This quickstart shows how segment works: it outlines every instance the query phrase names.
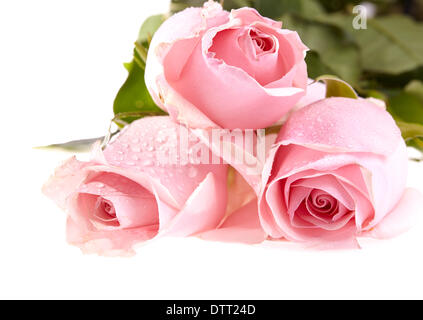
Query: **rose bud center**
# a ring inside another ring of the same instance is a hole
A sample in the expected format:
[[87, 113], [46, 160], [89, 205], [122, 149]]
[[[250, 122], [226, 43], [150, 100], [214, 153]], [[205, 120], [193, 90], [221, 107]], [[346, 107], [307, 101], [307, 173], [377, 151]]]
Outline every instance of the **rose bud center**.
[[115, 224], [119, 224], [118, 218], [117, 217], [115, 208], [112, 202], [102, 197], [98, 197], [95, 206], [95, 212], [94, 216], [101, 221], [107, 223]]

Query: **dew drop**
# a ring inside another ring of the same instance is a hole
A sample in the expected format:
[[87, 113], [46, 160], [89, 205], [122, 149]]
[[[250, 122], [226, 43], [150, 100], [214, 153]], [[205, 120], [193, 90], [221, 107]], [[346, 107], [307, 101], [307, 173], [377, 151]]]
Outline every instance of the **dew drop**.
[[142, 164], [144, 166], [151, 166], [153, 165], [153, 161], [151, 159], [147, 159], [143, 161]]
[[167, 141], [167, 137], [165, 136], [161, 136], [159, 135], [156, 140], [157, 143], [162, 144], [166, 142]]

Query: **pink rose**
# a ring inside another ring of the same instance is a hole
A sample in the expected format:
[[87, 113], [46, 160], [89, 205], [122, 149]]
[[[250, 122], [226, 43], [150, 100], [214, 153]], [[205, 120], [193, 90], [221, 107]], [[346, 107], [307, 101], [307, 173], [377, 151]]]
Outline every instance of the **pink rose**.
[[[227, 165], [216, 165], [183, 163], [175, 164], [163, 164], [158, 161], [160, 155], [168, 154], [178, 150], [182, 141], [178, 134], [182, 127], [172, 121], [167, 117], [152, 117], [139, 120], [128, 127], [102, 151], [98, 146], [90, 162], [81, 162], [73, 158], [58, 168], [44, 188], [44, 193], [58, 203], [68, 214], [67, 238], [69, 242], [80, 247], [86, 252], [96, 252], [102, 254], [121, 254], [132, 253], [133, 244], [150, 239], [159, 234], [186, 236], [214, 229], [224, 217], [227, 203]], [[192, 142], [187, 148], [188, 152], [199, 145]], [[191, 142], [196, 140], [189, 135]]]
[[305, 93], [307, 85], [307, 72], [304, 57], [307, 49], [296, 32], [281, 28], [281, 23], [260, 16], [256, 10], [249, 8], [243, 8], [230, 12], [224, 11], [218, 3], [209, 0], [202, 8], [190, 8], [178, 13], [166, 20], [153, 37], [148, 54], [145, 75], [146, 84], [155, 102], [175, 119], [192, 127], [208, 128], [218, 126], [229, 129], [264, 128], [276, 122], [294, 106]]
[[357, 246], [356, 236], [390, 237], [407, 229], [410, 225], [410, 219], [422, 206], [422, 197], [418, 192], [405, 188], [407, 172], [407, 160], [406, 148], [400, 132], [393, 119], [384, 109], [369, 101], [343, 98], [329, 98], [304, 107], [293, 114], [283, 127], [266, 163], [263, 175], [263, 187], [259, 197], [259, 214], [263, 228], [273, 238], [284, 238], [288, 240], [334, 246]]

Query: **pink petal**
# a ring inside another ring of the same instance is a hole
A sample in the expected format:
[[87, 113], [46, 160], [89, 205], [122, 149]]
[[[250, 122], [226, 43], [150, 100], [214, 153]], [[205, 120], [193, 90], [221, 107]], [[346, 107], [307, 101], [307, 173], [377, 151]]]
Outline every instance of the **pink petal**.
[[391, 116], [384, 110], [373, 103], [362, 99], [334, 98], [329, 98], [315, 103], [299, 110], [291, 116], [282, 129], [278, 138], [278, 142], [285, 145], [292, 144], [300, 145], [314, 149], [332, 152], [366, 152], [388, 156], [394, 150], [401, 141], [401, 133]]
[[[272, 175], [262, 183], [268, 183], [277, 177], [281, 178], [290, 176], [309, 169], [332, 173], [340, 178], [345, 175], [344, 181], [348, 181], [361, 195], [357, 194], [355, 200], [360, 201], [358, 209], [360, 213], [357, 217], [357, 225], [360, 229], [365, 227], [370, 228], [376, 225], [397, 203], [405, 187], [407, 171], [407, 158], [405, 145], [403, 140], [399, 140], [396, 149], [392, 151], [388, 157], [383, 157], [369, 153], [330, 153], [293, 145], [284, 146], [280, 145], [274, 148], [271, 158], [268, 159], [265, 168], [266, 172], [270, 171], [269, 166], [273, 161], [273, 167], [279, 170], [273, 170]], [[348, 168], [352, 165], [357, 165], [362, 168], [360, 173], [355, 170], [350, 172], [344, 170], [344, 167]], [[373, 217], [372, 221], [367, 221], [369, 217]], [[368, 200], [362, 198], [363, 194]], [[369, 206], [368, 199], [370, 204], [374, 209]], [[365, 176], [366, 181], [362, 182]], [[362, 224], [366, 222], [365, 226]]]
[[314, 226], [328, 231], [338, 231], [344, 227], [354, 216], [354, 212], [346, 210], [346, 208], [341, 204], [341, 211], [342, 217], [334, 221], [322, 221], [322, 219], [318, 218], [314, 215], [311, 214], [310, 210], [305, 211], [304, 209], [300, 207], [300, 212], [297, 213], [303, 220], [310, 223]]
[[316, 102], [325, 98], [326, 94], [326, 86], [324, 83], [320, 82], [315, 82], [314, 80], [310, 79], [309, 78], [306, 95], [302, 98], [300, 100], [296, 105], [295, 110], [297, 110], [315, 102]]
[[374, 228], [367, 232], [365, 232], [361, 235], [380, 239], [391, 238], [409, 230], [416, 222], [420, 217], [423, 206], [423, 196], [417, 189], [407, 188], [395, 208], [377, 224]]
[[217, 179], [211, 172], [192, 194], [190, 198], [187, 201], [184, 207], [170, 223], [161, 230], [162, 235], [186, 236], [216, 228], [223, 217], [223, 213], [225, 212], [227, 196], [226, 191], [226, 180]]
[[[272, 53], [263, 54], [263, 55], [257, 58], [254, 48], [251, 48], [252, 44], [251, 38], [249, 34], [252, 29], [246, 28], [241, 28], [237, 29], [228, 29], [218, 32], [214, 38], [213, 43], [208, 52], [213, 53], [215, 58], [223, 61], [227, 64], [238, 68], [247, 72], [250, 76], [254, 78], [263, 86], [276, 80], [281, 78], [286, 72], [279, 56], [278, 50]], [[246, 50], [252, 51], [248, 57], [247, 54]]]
[[[165, 75], [157, 76], [157, 85], [160, 89], [160, 96], [163, 102], [159, 103], [156, 102], [162, 109], [167, 111], [171, 117], [173, 119], [179, 123], [183, 124], [188, 127], [205, 129], [214, 128], [219, 128], [219, 126], [212, 121], [200, 110], [170, 86], [164, 76]], [[153, 97], [155, 93], [151, 93]]]
[[94, 253], [106, 256], [130, 256], [135, 254], [133, 247], [135, 244], [147, 241], [153, 238], [157, 233], [157, 228], [149, 226], [144, 228], [125, 229], [101, 231], [93, 232], [79, 223], [77, 223], [70, 217], [68, 217], [67, 224], [67, 241], [72, 244], [78, 246], [85, 253], [90, 254]]
[[[237, 170], [237, 171], [254, 190], [257, 193], [259, 193], [262, 169], [264, 165], [265, 157], [275, 138], [275, 135], [259, 136], [251, 130], [246, 131], [238, 130], [228, 131], [230, 130], [213, 131], [222, 133], [213, 138], [213, 134], [210, 130], [196, 129], [192, 131], [204, 144], [208, 146], [215, 156], [221, 157], [223, 161]], [[252, 138], [247, 138], [247, 136]]]
[[228, 193], [228, 202], [226, 210], [226, 215], [230, 215], [253, 200], [257, 198], [256, 193], [252, 187], [248, 183], [239, 172], [234, 169], [235, 168], [230, 167], [228, 171], [228, 179], [227, 183]]
[[[226, 179], [226, 166], [209, 164], [191, 164], [187, 154], [193, 148], [197, 146], [200, 141], [196, 136], [184, 127], [175, 123], [168, 117], [159, 117], [143, 118], [131, 124], [116, 140], [109, 144], [104, 153], [105, 158], [109, 165], [124, 169], [128, 173], [136, 174], [141, 172], [162, 186], [155, 189], [162, 197], [163, 186], [176, 202], [178, 207], [182, 207], [191, 194], [209, 173], [213, 173], [218, 179]], [[205, 144], [204, 147], [210, 159], [212, 155]], [[166, 160], [177, 162], [175, 163], [160, 163]], [[190, 144], [185, 146], [185, 141], [189, 140]], [[176, 155], [170, 159], [169, 155]], [[179, 145], [183, 142], [184, 146]]]
[[[226, 128], [263, 128], [275, 122], [297, 102], [303, 94], [303, 90], [297, 89], [275, 91], [271, 93], [261, 86], [243, 70], [227, 65], [221, 61], [210, 59], [202, 55], [201, 49], [195, 49], [180, 78], [176, 81], [169, 81], [170, 85], [209, 118], [220, 126]], [[259, 118], [250, 115], [261, 113], [261, 105], [266, 105], [266, 114]], [[226, 90], [229, 86], [233, 90]], [[203, 83], [206, 78], [208, 83]], [[198, 70], [202, 70], [201, 74]]]
[[[326, 230], [313, 227], [309, 222], [299, 223], [302, 221], [298, 220], [292, 221], [284, 202], [280, 199], [283, 199], [280, 186], [274, 182], [269, 185], [266, 194], [266, 198], [260, 201], [260, 216], [261, 222], [265, 230], [272, 238], [279, 238], [283, 237], [289, 240], [293, 241], [314, 243], [330, 241], [326, 239], [336, 239], [344, 241], [354, 237], [355, 233], [355, 229], [350, 226], [347, 228], [348, 232], [344, 230], [344, 228], [337, 230]], [[350, 240], [346, 241], [351, 244]]]
[[275, 21], [266, 17], [261, 16], [257, 10], [253, 8], [247, 7], [243, 7], [243, 8], [232, 10], [230, 15], [231, 19], [235, 19], [240, 21], [241, 24], [247, 24], [245, 25], [252, 24], [258, 22], [260, 22], [268, 25], [274, 28], [279, 29], [282, 27], [282, 22], [278, 21]]
[[157, 82], [159, 77], [164, 73], [162, 62], [173, 45], [178, 43], [179, 40], [183, 40], [186, 47], [183, 51], [178, 50], [179, 56], [178, 65], [174, 65], [176, 74], [180, 72], [189, 56], [196, 43], [200, 38], [201, 34], [208, 28], [212, 26], [221, 24], [227, 22], [229, 13], [222, 10], [221, 6], [217, 3], [207, 4], [202, 8], [188, 8], [172, 16], [165, 21], [156, 32], [150, 44], [149, 48], [145, 73], [145, 79], [147, 87], [157, 105], [158, 105], [166, 110], [166, 106], [164, 105], [160, 96], [162, 94], [161, 89]]
[[106, 173], [102, 173], [92, 180], [86, 182], [79, 188], [78, 192], [97, 196], [109, 201], [114, 207], [119, 223], [122, 228], [130, 228], [158, 224], [158, 213], [156, 200], [153, 194], [133, 181], [118, 175]]
[[292, 186], [299, 186], [308, 188], [313, 189], [319, 189], [324, 191], [339, 201], [344, 205], [350, 210], [354, 210], [354, 201], [348, 193], [335, 177], [328, 175], [316, 174], [316, 176], [304, 177], [292, 184]]
[[289, 215], [293, 215], [300, 205], [309, 195], [311, 191], [309, 188], [301, 187], [292, 187], [289, 193], [288, 203], [288, 209]]
[[242, 207], [228, 217], [222, 225], [217, 229], [206, 232], [199, 235], [200, 238], [207, 240], [227, 242], [238, 242], [252, 244], [262, 243], [266, 238], [266, 234], [262, 228], [258, 219], [257, 200], [255, 199]]
[[[277, 121], [300, 99], [304, 92], [303, 88], [277, 88], [267, 89], [262, 86], [242, 69], [228, 65], [221, 60], [210, 57], [206, 52], [212, 44], [213, 38], [219, 29], [215, 28], [208, 31], [202, 40], [201, 48], [195, 49], [184, 69], [179, 80], [175, 81], [168, 79], [170, 85], [178, 92], [198, 108], [214, 122], [225, 128], [263, 128]], [[265, 116], [258, 118], [250, 115], [260, 113], [262, 104], [267, 106]], [[203, 81], [207, 77], [207, 86]], [[232, 90], [226, 90], [229, 86]], [[202, 70], [201, 74], [197, 70]]]
[[90, 164], [79, 161], [74, 157], [72, 157], [64, 162], [63, 164], [56, 169], [54, 173], [50, 178], [44, 185], [42, 190], [45, 195], [51, 199], [56, 202], [57, 205], [63, 209], [67, 208], [67, 202], [69, 197], [80, 185], [84, 180], [86, 175], [83, 169]]

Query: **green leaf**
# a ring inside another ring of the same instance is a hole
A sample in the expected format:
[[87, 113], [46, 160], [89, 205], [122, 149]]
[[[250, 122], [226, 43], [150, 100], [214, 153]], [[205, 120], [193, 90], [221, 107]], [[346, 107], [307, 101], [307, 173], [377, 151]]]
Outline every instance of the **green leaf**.
[[358, 81], [362, 72], [360, 63], [359, 52], [355, 46], [351, 45], [342, 45], [340, 44], [332, 48], [328, 48], [321, 53], [320, 55], [323, 63], [327, 65], [341, 78], [346, 81], [355, 85]]
[[407, 144], [407, 145], [415, 148], [423, 153], [423, 84], [419, 81], [414, 80], [407, 85], [404, 90], [391, 96], [388, 102], [388, 110], [396, 120], [398, 125]]
[[46, 149], [59, 150], [71, 152], [88, 152], [90, 151], [93, 144], [98, 141], [103, 141], [105, 137], [99, 137], [97, 138], [85, 139], [70, 141], [65, 143], [53, 144], [46, 146], [37, 147], [34, 149]]
[[325, 64], [322, 61], [318, 53], [314, 51], [309, 51], [307, 54], [306, 59], [307, 69], [309, 78], [315, 79], [316, 78], [322, 75], [327, 74], [332, 74], [336, 73]]
[[[406, 142], [409, 147], [412, 147], [418, 150], [423, 153], [423, 139], [421, 138], [415, 138], [410, 140], [409, 140]], [[423, 159], [413, 159], [411, 160], [423, 161]]]
[[387, 97], [384, 93], [377, 90], [368, 90], [365, 92], [367, 97], [375, 98], [384, 101], [386, 103], [388, 98]]
[[[137, 40], [134, 45], [135, 45], [134, 54], [134, 59], [140, 67], [144, 69], [147, 58], [148, 49], [152, 38], [154, 34], [163, 22], [166, 20], [167, 16], [162, 14], [158, 14], [160, 15], [155, 15], [151, 16], [145, 20], [140, 29]], [[127, 64], [125, 67], [129, 71]]]
[[133, 57], [133, 62], [123, 64], [128, 72], [128, 77], [118, 92], [113, 105], [115, 117], [114, 121], [120, 126], [131, 123], [133, 121], [148, 115], [161, 115], [166, 114], [154, 102], [149, 93], [145, 84], [144, 76], [144, 72], [148, 48], [151, 39], [156, 31], [164, 21], [167, 15], [158, 14], [150, 17], [146, 19], [140, 29], [135, 46]]
[[114, 115], [128, 113], [137, 113], [141, 116], [130, 116], [122, 118], [120, 124], [121, 122], [130, 123], [135, 120], [141, 118], [143, 113], [147, 115], [161, 115], [165, 114], [153, 101], [146, 87], [144, 79], [144, 71], [135, 60], [126, 65], [129, 71], [128, 78], [120, 89], [114, 101], [114, 107], [113, 105]]
[[409, 82], [405, 88], [405, 92], [412, 94], [419, 98], [422, 102], [423, 104], [423, 82], [418, 80], [411, 80], [413, 81]]
[[367, 29], [354, 30], [352, 23], [353, 17], [337, 13], [323, 17], [315, 17], [318, 21], [336, 26], [345, 31], [357, 44], [360, 48], [360, 55], [363, 67], [367, 71], [390, 74], [398, 74], [409, 71], [423, 65], [423, 43], [420, 38], [423, 33], [423, 24], [416, 22], [410, 18], [403, 15], [393, 15], [374, 18], [367, 21]]
[[401, 130], [402, 135], [405, 141], [409, 141], [414, 139], [417, 138], [423, 138], [423, 125], [415, 123], [409, 123], [400, 121], [396, 121], [398, 126]]
[[137, 42], [138, 43], [147, 47], [148, 49], [148, 45], [146, 46], [151, 40], [154, 34], [163, 22], [166, 20], [167, 16], [163, 14], [157, 14], [159, 15], [154, 15], [147, 18], [142, 25], [139, 31]]
[[351, 86], [346, 82], [334, 76], [330, 75], [324, 75], [317, 78], [316, 81], [323, 81], [326, 85], [326, 96], [327, 98], [332, 97], [344, 97], [349, 98], [358, 99], [358, 95], [357, 94]]
[[[289, 13], [294, 13], [301, 16], [308, 17], [316, 16], [325, 12], [319, 1], [315, 0], [223, 0], [223, 8], [226, 10], [237, 9], [243, 7], [252, 7], [256, 9], [264, 16], [275, 19], [280, 17], [281, 15]], [[201, 7], [206, 0], [171, 0], [171, 12], [174, 13], [178, 12], [188, 7]]]
[[173, 14], [183, 10], [189, 7], [199, 7], [203, 6], [204, 2], [208, 1], [206, 0], [171, 0], [170, 7], [170, 12]]
[[284, 15], [289, 14], [294, 14], [301, 17], [309, 18], [324, 14], [325, 12], [318, 0], [285, 0], [281, 1], [269, 0], [254, 0], [254, 7], [264, 16], [276, 19]]
[[393, 96], [389, 100], [388, 110], [395, 115], [405, 122], [409, 122], [418, 123], [423, 125], [423, 101], [417, 95], [403, 91]]
[[224, 9], [229, 11], [233, 9], [237, 9], [243, 7], [254, 7], [255, 0], [224, 0], [223, 5], [223, 7]]
[[[284, 23], [284, 28], [292, 29], [298, 32], [302, 40], [312, 51], [307, 54], [317, 53], [319, 58], [320, 68], [323, 66], [331, 73], [354, 85], [358, 83], [362, 70], [361, 68], [360, 55], [358, 48], [350, 39], [346, 38], [344, 33], [337, 27], [316, 22], [290, 15], [286, 15], [281, 18]], [[315, 67], [308, 64], [311, 69]]]

